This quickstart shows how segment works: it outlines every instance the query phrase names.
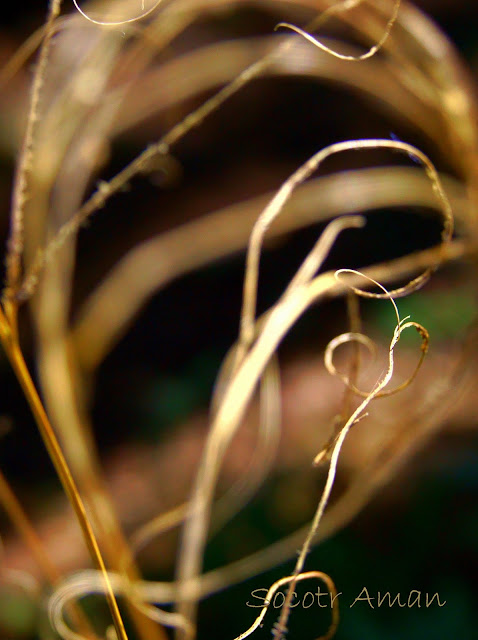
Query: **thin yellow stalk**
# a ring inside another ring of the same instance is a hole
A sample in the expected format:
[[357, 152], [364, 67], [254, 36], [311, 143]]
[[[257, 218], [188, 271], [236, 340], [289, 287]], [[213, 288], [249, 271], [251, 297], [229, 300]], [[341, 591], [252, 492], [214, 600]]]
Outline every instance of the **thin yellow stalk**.
[[32, 553], [43, 574], [52, 585], [59, 581], [61, 577], [58, 570], [48, 557], [42, 543], [2, 471], [0, 469], [0, 502], [14, 525], [28, 546]]
[[0, 307], [0, 338], [3, 344], [6, 354], [24, 393], [30, 407], [47, 450], [58, 475], [64, 490], [71, 503], [82, 530], [83, 536], [91, 557], [97, 569], [102, 573], [106, 588], [106, 596], [117, 634], [118, 640], [128, 640], [124, 625], [99, 546], [89, 520], [83, 503], [67, 463], [43, 406], [26, 364], [18, 342], [16, 329], [15, 325], [11, 327], [3, 310]]
[[[2, 471], [0, 469], [0, 502], [15, 527], [30, 550], [48, 583], [53, 587], [62, 580], [62, 576], [60, 572], [50, 559], [43, 544], [31, 522]], [[74, 602], [69, 607], [72, 618], [78, 627], [87, 638], [96, 638], [84, 613], [78, 607]]]

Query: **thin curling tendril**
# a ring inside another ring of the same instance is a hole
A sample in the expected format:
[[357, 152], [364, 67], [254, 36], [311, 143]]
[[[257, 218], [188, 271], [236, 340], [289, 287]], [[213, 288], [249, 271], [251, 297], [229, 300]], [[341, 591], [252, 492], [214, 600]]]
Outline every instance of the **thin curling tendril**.
[[[443, 246], [449, 243], [453, 234], [454, 223], [452, 209], [435, 168], [429, 157], [412, 145], [401, 141], [386, 139], [360, 139], [335, 143], [323, 149], [315, 154], [292, 174], [283, 184], [256, 221], [251, 234], [247, 254], [240, 336], [240, 342], [244, 345], [251, 344], [253, 339], [257, 297], [259, 264], [260, 255], [265, 233], [276, 218], [280, 215], [295, 189], [306, 180], [318, 169], [322, 162], [331, 156], [346, 151], [388, 149], [406, 154], [420, 163], [424, 167], [440, 206], [443, 218], [443, 228], [440, 241]], [[351, 291], [360, 291], [363, 297], [382, 299], [406, 296], [425, 284], [441, 263], [441, 259], [403, 286], [382, 294], [363, 291], [351, 287]]]
[[[107, 185], [107, 190], [97, 189], [89, 199], [77, 210], [76, 214], [59, 229], [56, 237], [42, 250], [38, 250], [36, 257], [24, 277], [20, 288], [15, 297], [17, 302], [24, 302], [33, 294], [38, 283], [39, 275], [44, 267], [69, 236], [78, 231], [80, 227], [94, 212], [103, 207], [107, 200], [116, 193], [135, 175], [142, 170], [150, 158], [166, 155], [174, 144], [193, 128], [197, 126], [231, 96], [266, 69], [278, 56], [286, 53], [293, 41], [288, 39], [274, 51], [247, 67], [241, 74], [170, 130], [160, 141], [144, 150], [137, 158], [124, 167]], [[361, 4], [363, 0], [347, 0], [331, 6], [313, 21], [310, 28], [316, 29], [323, 25], [330, 16], [347, 11]], [[74, 0], [78, 10], [88, 20], [104, 26], [127, 25], [125, 21], [117, 23], [111, 22], [98, 22], [86, 15], [78, 6], [78, 0]], [[147, 12], [132, 20], [136, 21], [145, 17], [158, 6], [161, 0], [158, 0], [157, 4]]]
[[161, 4], [162, 0], [158, 0], [151, 8], [145, 11], [144, 8], [144, 0], [141, 0], [141, 8], [143, 12], [139, 15], [131, 18], [118, 21], [103, 21], [95, 19], [87, 15], [81, 8], [79, 4], [78, 0], [73, 0], [74, 5], [77, 10], [85, 19], [94, 24], [101, 26], [121, 26], [142, 20], [156, 10], [159, 5]]
[[[289, 23], [283, 22], [279, 23], [275, 28], [276, 31], [280, 28], [285, 28], [293, 31], [304, 38], [323, 51], [341, 60], [355, 62], [365, 60], [372, 57], [382, 48], [389, 36], [398, 16], [401, 0], [396, 0], [392, 14], [386, 26], [384, 33], [378, 43], [374, 45], [364, 54], [357, 56], [340, 54], [321, 42], [308, 32], [300, 28]], [[347, 8], [349, 9], [361, 3], [359, 2], [351, 2]]]
[[[48, 604], [48, 614], [52, 627], [63, 640], [87, 640], [84, 636], [72, 630], [65, 620], [65, 609], [70, 602], [94, 594], [106, 594], [105, 584], [101, 572], [83, 571], [62, 581], [51, 597]], [[179, 614], [163, 610], [153, 604], [156, 600], [150, 597], [144, 582], [135, 583], [133, 592], [121, 575], [111, 572], [109, 576], [110, 585], [116, 596], [128, 596], [136, 608], [153, 621], [168, 627], [180, 628], [190, 630], [190, 624]]]
[[394, 309], [396, 320], [396, 326], [389, 347], [389, 361], [388, 368], [384, 376], [380, 379], [372, 390], [363, 400], [351, 415], [338, 434], [332, 447], [326, 482], [308, 534], [303, 544], [295, 567], [287, 594], [276, 629], [275, 640], [282, 640], [290, 613], [295, 583], [303, 570], [307, 556], [320, 525], [334, 485], [340, 453], [346, 437], [354, 424], [363, 417], [366, 409], [372, 400], [374, 400], [389, 383], [393, 375], [394, 367], [394, 349], [403, 331], [411, 326], [417, 327], [415, 323], [405, 321], [409, 318], [400, 319], [398, 308], [389, 291], [377, 281], [357, 271], [351, 270], [340, 270], [336, 275], [345, 272], [361, 276], [384, 291], [384, 297], [389, 299]]
[[[366, 346], [372, 354], [376, 354], [376, 348], [372, 340], [363, 334], [351, 332], [347, 332], [338, 336], [329, 342], [326, 348], [324, 359], [324, 363], [327, 370], [330, 374], [341, 379], [344, 384], [354, 393], [359, 396], [364, 398], [368, 397], [369, 393], [361, 390], [351, 381], [348, 375], [339, 371], [335, 366], [333, 362], [333, 357], [336, 349], [341, 345], [354, 341]], [[413, 321], [405, 322], [408, 318], [399, 322], [402, 330], [413, 326], [419, 334], [422, 340], [421, 351], [419, 360], [411, 376], [398, 386], [390, 390], [383, 390], [375, 396], [377, 398], [391, 396], [408, 387], [415, 379], [420, 369], [428, 350], [429, 344], [429, 333], [423, 326], [418, 323]], [[334, 274], [337, 280], [344, 273], [359, 274], [359, 272], [352, 269], [340, 269]], [[362, 295], [361, 291], [355, 287], [351, 286], [351, 290], [358, 295]]]
[[253, 633], [261, 624], [271, 603], [271, 599], [280, 587], [293, 581], [298, 582], [306, 579], [315, 578], [323, 581], [326, 585], [332, 597], [332, 620], [328, 630], [325, 635], [321, 636], [316, 640], [328, 640], [334, 636], [339, 622], [339, 615], [337, 593], [335, 585], [332, 579], [325, 573], [317, 571], [302, 572], [299, 576], [288, 576], [278, 580], [270, 587], [265, 598], [265, 603], [260, 613], [250, 628], [234, 639], [237, 640], [243, 640]]

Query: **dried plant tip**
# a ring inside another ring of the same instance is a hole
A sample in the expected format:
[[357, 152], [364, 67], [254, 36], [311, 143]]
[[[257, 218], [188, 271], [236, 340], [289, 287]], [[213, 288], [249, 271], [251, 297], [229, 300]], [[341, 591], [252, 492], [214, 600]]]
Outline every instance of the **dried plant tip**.
[[[295, 576], [290, 576], [277, 580], [269, 589], [264, 600], [264, 605], [260, 613], [250, 628], [234, 639], [237, 640], [243, 640], [253, 633], [261, 624], [268, 610], [272, 598], [279, 588], [286, 584], [295, 583], [308, 579], [315, 578], [323, 581], [329, 590], [331, 596], [332, 608], [332, 620], [329, 628], [326, 634], [316, 640], [329, 640], [335, 634], [338, 624], [339, 618], [339, 614], [337, 592], [334, 582], [327, 574], [319, 571], [308, 571]], [[287, 632], [287, 628], [280, 620], [274, 624], [272, 633], [275, 638], [283, 637], [281, 636]]]
[[[340, 345], [355, 341], [366, 346], [369, 350], [373, 350], [376, 354], [376, 348], [372, 341], [366, 336], [362, 334], [345, 333], [338, 336], [329, 342], [326, 349], [324, 359], [325, 366], [328, 372], [332, 375], [340, 378], [351, 392], [365, 399], [370, 393], [358, 389], [356, 385], [352, 383], [348, 375], [337, 370], [333, 362], [333, 358], [336, 348]], [[428, 351], [429, 343], [429, 332], [421, 325], [414, 322], [409, 322], [404, 325], [403, 320], [400, 326], [401, 330], [413, 326], [422, 337], [421, 352], [419, 361], [412, 375], [403, 383], [394, 389], [381, 391], [375, 398], [391, 396], [398, 392], [403, 390], [411, 384], [416, 377], [426, 355]]]
[[[374, 45], [364, 54], [356, 56], [340, 54], [318, 40], [314, 36], [302, 29], [289, 23], [281, 22], [274, 29], [285, 28], [291, 30], [300, 35], [304, 38], [323, 51], [341, 60], [354, 62], [368, 59], [375, 55], [383, 46], [389, 36], [395, 22], [397, 18], [401, 2], [401, 0], [396, 0], [392, 14], [386, 26], [384, 33], [379, 42]], [[344, 3], [346, 6], [341, 10], [349, 9], [361, 2], [353, 2], [351, 3]]]
[[[306, 539], [302, 547], [293, 573], [296, 577], [302, 573], [306, 559], [320, 524], [331, 494], [334, 485], [340, 453], [345, 439], [353, 425], [362, 418], [370, 402], [375, 399], [388, 384], [393, 376], [394, 366], [394, 349], [400, 337], [402, 331], [409, 327], [413, 323], [407, 323], [400, 319], [397, 305], [385, 287], [375, 280], [357, 271], [344, 269], [336, 273], [347, 272], [364, 277], [369, 282], [379, 287], [384, 293], [385, 297], [389, 299], [394, 309], [397, 322], [389, 347], [389, 361], [388, 368], [385, 374], [355, 410], [335, 438], [330, 456], [330, 463], [326, 481], [319, 503]], [[294, 581], [292, 579], [281, 613], [279, 622], [282, 626], [286, 626], [292, 603]], [[277, 640], [281, 640], [282, 636], [279, 634]], [[323, 457], [319, 454], [319, 460]]]
[[[259, 265], [261, 250], [265, 234], [268, 228], [279, 215], [297, 187], [310, 177], [327, 158], [341, 152], [385, 148], [410, 155], [424, 165], [427, 175], [430, 179], [442, 210], [444, 225], [442, 233], [442, 244], [449, 243], [453, 233], [453, 218], [451, 206], [445, 194], [435, 168], [429, 158], [417, 148], [407, 143], [386, 139], [363, 139], [361, 140], [351, 140], [330, 145], [315, 154], [292, 174], [283, 184], [256, 221], [250, 237], [246, 261], [246, 271], [244, 283], [243, 305], [241, 315], [240, 343], [245, 351], [253, 341], [256, 309]], [[351, 287], [352, 291], [362, 296], [382, 299], [403, 296], [421, 287], [438, 267], [439, 263], [426, 270], [403, 287], [383, 294], [370, 293]]]
[[341, 232], [347, 229], [358, 228], [363, 228], [366, 223], [365, 217], [357, 215], [355, 216], [344, 216], [336, 218], [329, 223], [321, 234], [318, 240], [298, 270], [285, 291], [284, 296], [290, 295], [295, 289], [310, 282], [330, 252], [337, 238]]
[[[363, 334], [350, 332], [339, 335], [328, 343], [324, 357], [324, 363], [328, 372], [332, 375], [340, 378], [348, 388], [355, 394], [364, 398], [368, 397], [370, 392], [366, 392], [359, 389], [352, 382], [347, 374], [338, 371], [333, 362], [333, 358], [335, 351], [340, 345], [355, 341], [366, 346], [369, 351], [374, 354], [376, 353], [376, 348], [372, 340]], [[409, 318], [399, 321], [398, 310], [392, 298], [390, 298], [397, 316], [399, 331], [398, 338], [403, 330], [410, 327], [414, 327], [422, 338], [421, 351], [420, 357], [417, 365], [411, 376], [404, 382], [397, 387], [391, 390], [383, 390], [375, 396], [377, 398], [391, 396], [409, 386], [415, 378], [423, 362], [424, 358], [428, 351], [429, 343], [429, 333], [423, 326], [415, 322], [404, 322]], [[361, 273], [351, 269], [341, 269], [336, 272], [335, 276], [338, 280], [343, 274], [348, 273], [355, 275]], [[349, 284], [351, 290], [360, 295], [364, 292]], [[371, 279], [372, 278], [366, 278], [373, 284], [377, 285], [383, 289], [382, 285]], [[388, 292], [386, 297], [391, 296]]]
[[39, 110], [41, 97], [51, 45], [53, 35], [55, 31], [55, 22], [60, 12], [61, 0], [51, 0], [49, 6], [48, 17], [45, 25], [43, 42], [41, 46], [37, 65], [35, 71], [25, 133], [15, 176], [12, 199], [10, 233], [7, 244], [6, 271], [6, 285], [3, 296], [12, 300], [16, 294], [21, 274], [21, 258], [23, 250], [23, 243], [24, 211], [28, 196], [29, 180], [33, 165], [35, 137], [39, 120]]

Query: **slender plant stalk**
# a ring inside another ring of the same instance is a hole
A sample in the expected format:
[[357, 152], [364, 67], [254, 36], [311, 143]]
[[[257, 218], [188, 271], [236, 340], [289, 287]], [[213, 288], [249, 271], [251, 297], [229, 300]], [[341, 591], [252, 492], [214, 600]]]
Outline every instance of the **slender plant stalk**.
[[[60, 572], [51, 560], [40, 538], [2, 471], [0, 469], [0, 502], [14, 525], [30, 550], [48, 583], [54, 588], [61, 580], [62, 576]], [[68, 608], [73, 621], [86, 638], [92, 639], [96, 637], [87, 618], [81, 609], [73, 602]]]
[[35, 134], [39, 120], [39, 107], [54, 30], [54, 24], [60, 12], [62, 0], [50, 0], [48, 15], [45, 27], [44, 34], [34, 78], [26, 128], [15, 177], [13, 190], [11, 220], [11, 226], [6, 263], [6, 290], [10, 297], [16, 290], [21, 274], [21, 257], [23, 249], [23, 226], [24, 210], [27, 198], [30, 174], [32, 170]]
[[113, 620], [118, 640], [128, 640], [124, 625], [106, 568], [94, 533], [89, 520], [83, 503], [67, 463], [34, 384], [19, 345], [16, 321], [16, 305], [8, 304], [4, 310], [0, 308], [0, 337], [6, 354], [25, 395], [36, 422], [42, 438], [65, 492], [71, 503], [81, 528], [85, 542], [95, 566], [103, 575], [106, 588], [106, 596]]
[[23, 509], [2, 471], [0, 471], [0, 501], [5, 511], [25, 542], [26, 542], [42, 572], [50, 584], [53, 584], [59, 581], [61, 576], [58, 570], [48, 556], [34, 528]]

